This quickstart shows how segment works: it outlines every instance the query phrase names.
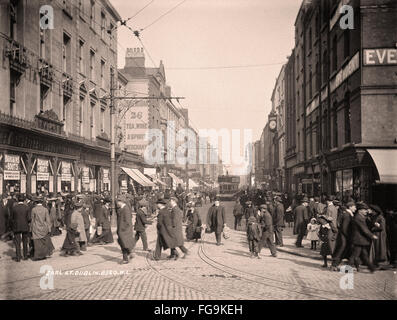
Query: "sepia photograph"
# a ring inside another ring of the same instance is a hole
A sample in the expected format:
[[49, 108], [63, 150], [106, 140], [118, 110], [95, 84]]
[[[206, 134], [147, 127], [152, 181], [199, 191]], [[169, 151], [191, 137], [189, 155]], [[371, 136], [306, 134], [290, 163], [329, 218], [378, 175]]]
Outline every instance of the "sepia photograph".
[[11, 302], [18, 300], [87, 300], [140, 301], [152, 304], [134, 306], [156, 319], [216, 317], [247, 319], [255, 314], [247, 302], [260, 303], [259, 309], [272, 301], [283, 302], [278, 309], [292, 301], [392, 301], [397, 299], [397, 0], [0, 0], [0, 300]]

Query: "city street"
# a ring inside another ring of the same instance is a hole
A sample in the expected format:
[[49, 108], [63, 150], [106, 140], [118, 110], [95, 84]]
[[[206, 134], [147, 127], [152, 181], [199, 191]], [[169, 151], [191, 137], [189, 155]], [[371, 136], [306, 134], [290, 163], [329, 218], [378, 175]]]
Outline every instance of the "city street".
[[[64, 258], [58, 255], [64, 239], [64, 235], [52, 238], [56, 249], [52, 257], [44, 261], [34, 262], [29, 260], [16, 263], [10, 258], [15, 255], [12, 243], [0, 243], [1, 252], [0, 267], [3, 271], [0, 277], [0, 299], [167, 299], [171, 300], [186, 299], [192, 300], [209, 299], [270, 299], [281, 300], [296, 299], [303, 300], [318, 299], [322, 300], [333, 299], [384, 299], [388, 300], [397, 298], [397, 274], [393, 271], [381, 271], [371, 274], [365, 269], [358, 274], [354, 273], [354, 289], [345, 291], [339, 287], [342, 274], [321, 268], [321, 262], [307, 249], [296, 249], [293, 244], [294, 240], [290, 228], [285, 229], [285, 246], [276, 259], [271, 256], [267, 247], [262, 250], [261, 259], [250, 259], [245, 232], [231, 230], [229, 240], [223, 240], [224, 246], [215, 246], [215, 234], [205, 234], [201, 243], [188, 242], [184, 244], [190, 251], [188, 258], [169, 261], [165, 259], [169, 252], [163, 253], [164, 260], [153, 261], [148, 253], [141, 251], [142, 243], [138, 241], [135, 258], [126, 265], [121, 264], [121, 252], [116, 240], [117, 236], [114, 229], [115, 243], [108, 245], [91, 247], [81, 256]], [[63, 275], [54, 275], [54, 289], [40, 289], [40, 281], [43, 276], [39, 269], [44, 265], [48, 265], [56, 272], [62, 271]], [[156, 234], [155, 223], [148, 228], [148, 236], [151, 249], [155, 246]], [[233, 227], [232, 202], [225, 202], [228, 226]], [[91, 275], [65, 275], [66, 271], [91, 272]], [[204, 222], [208, 204], [199, 209]], [[99, 275], [107, 270], [112, 271], [114, 275]], [[303, 244], [309, 245], [306, 239]]]

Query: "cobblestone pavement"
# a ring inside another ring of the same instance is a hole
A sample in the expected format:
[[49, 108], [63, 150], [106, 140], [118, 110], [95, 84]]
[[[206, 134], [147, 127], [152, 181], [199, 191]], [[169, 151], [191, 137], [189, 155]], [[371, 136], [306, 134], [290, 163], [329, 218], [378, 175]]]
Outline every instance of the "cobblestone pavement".
[[[110, 245], [89, 247], [83, 256], [63, 258], [59, 256], [59, 249], [63, 244], [64, 235], [52, 239], [57, 250], [49, 260], [37, 262], [27, 261], [16, 263], [10, 259], [15, 253], [11, 244], [0, 243], [0, 268], [5, 271], [0, 274], [0, 299], [163, 299], [170, 300], [187, 299], [191, 300], [214, 299], [274, 299], [278, 300], [301, 299], [397, 299], [397, 274], [391, 270], [371, 274], [365, 271], [354, 275], [354, 290], [344, 290], [340, 288], [341, 273], [324, 270], [321, 266], [321, 261], [315, 259], [318, 253], [293, 247], [294, 240], [290, 230], [285, 229], [285, 246], [276, 258], [271, 257], [268, 249], [262, 250], [261, 259], [250, 259], [244, 231], [230, 231], [230, 238], [224, 241], [224, 246], [216, 246], [214, 234], [205, 234], [202, 242], [187, 242], [186, 246], [191, 253], [186, 259], [152, 261], [148, 253], [141, 251], [142, 247], [141, 241], [137, 244], [136, 257], [127, 265], [121, 265], [121, 253], [116, 241]], [[47, 283], [39, 269], [46, 265], [50, 266], [54, 271], [63, 273], [54, 276], [54, 289], [40, 289], [40, 281]], [[154, 248], [156, 236], [155, 223], [147, 229], [150, 245]], [[227, 214], [227, 225], [233, 227], [232, 203], [225, 203]], [[208, 206], [199, 209], [204, 221]], [[77, 271], [81, 274], [64, 274], [68, 271]], [[289, 254], [299, 250], [298, 255]], [[165, 259], [168, 252], [162, 254]]]

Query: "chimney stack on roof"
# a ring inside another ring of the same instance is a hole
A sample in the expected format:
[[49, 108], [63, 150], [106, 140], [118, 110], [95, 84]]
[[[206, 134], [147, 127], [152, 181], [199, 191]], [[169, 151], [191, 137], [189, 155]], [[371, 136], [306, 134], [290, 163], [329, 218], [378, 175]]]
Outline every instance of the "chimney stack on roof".
[[125, 66], [126, 68], [131, 67], [145, 67], [145, 58], [144, 49], [142, 48], [127, 48], [126, 53], [126, 61]]

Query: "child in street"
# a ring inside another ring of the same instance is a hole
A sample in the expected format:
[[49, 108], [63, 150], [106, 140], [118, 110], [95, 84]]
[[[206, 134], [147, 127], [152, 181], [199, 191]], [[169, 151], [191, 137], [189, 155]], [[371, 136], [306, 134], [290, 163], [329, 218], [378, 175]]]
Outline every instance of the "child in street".
[[317, 220], [314, 218], [312, 218], [310, 222], [307, 226], [307, 232], [308, 230], [307, 239], [311, 241], [311, 250], [316, 250], [317, 242], [319, 240], [318, 233], [320, 227], [317, 223]]
[[335, 244], [337, 229], [335, 224], [335, 220], [331, 217], [326, 216], [322, 215], [318, 217], [318, 221], [320, 225], [319, 234], [318, 232], [319, 238], [322, 242], [320, 254], [323, 258], [324, 263], [322, 267], [324, 268], [328, 268], [327, 260], [327, 256], [332, 254], [335, 248]]
[[261, 238], [262, 234], [261, 227], [254, 216], [252, 216], [248, 218], [247, 223], [247, 238], [249, 246], [250, 254], [251, 258], [258, 257], [256, 258], [260, 259], [259, 254], [259, 242]]

